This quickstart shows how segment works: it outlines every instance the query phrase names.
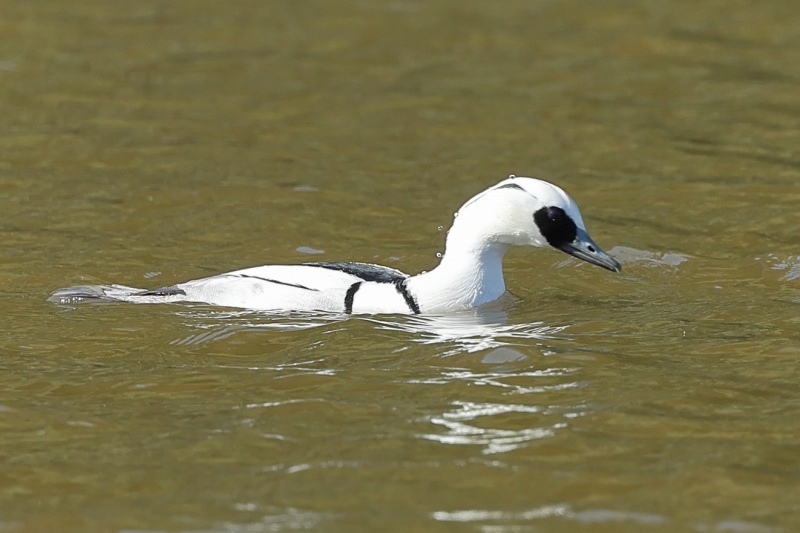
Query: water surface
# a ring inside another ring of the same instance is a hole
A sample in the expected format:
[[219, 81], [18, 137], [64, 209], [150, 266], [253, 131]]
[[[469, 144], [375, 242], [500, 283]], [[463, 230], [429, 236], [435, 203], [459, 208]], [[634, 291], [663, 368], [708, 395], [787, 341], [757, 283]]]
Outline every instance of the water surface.
[[[0, 310], [5, 326], [0, 348], [0, 531], [370, 531], [794, 531], [800, 528], [800, 261], [797, 182], [800, 177], [800, 8], [795, 2], [551, 1], [465, 2], [81, 2], [0, 2]], [[452, 215], [464, 200], [510, 173], [550, 178], [576, 197], [593, 238], [624, 264], [619, 276], [546, 250], [513, 250], [505, 260], [510, 297], [486, 310], [447, 317], [274, 316], [202, 306], [54, 305], [44, 300], [58, 286], [105, 282], [151, 287], [259, 264], [327, 260], [373, 261], [414, 273], [435, 266]]]

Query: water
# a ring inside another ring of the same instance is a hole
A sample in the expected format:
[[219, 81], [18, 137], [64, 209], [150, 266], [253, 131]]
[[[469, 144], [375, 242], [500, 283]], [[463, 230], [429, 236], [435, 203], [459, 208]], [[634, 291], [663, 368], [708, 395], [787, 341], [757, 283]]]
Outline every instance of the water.
[[[0, 3], [0, 258], [0, 310], [6, 328], [0, 344], [0, 531], [474, 531], [496, 533], [539, 531], [794, 531], [800, 527], [800, 391], [800, 258], [797, 215], [800, 132], [798, 5], [794, 2], [342, 2], [80, 3]], [[110, 282], [152, 287], [258, 264], [326, 260], [371, 261], [413, 272], [433, 268], [454, 213], [464, 200], [511, 173], [544, 177], [564, 187], [579, 202], [592, 237], [624, 264], [618, 276], [545, 250], [514, 250], [505, 261], [510, 297], [486, 310], [439, 318], [272, 316], [199, 306], [55, 305], [44, 301], [52, 289], [72, 284]]]

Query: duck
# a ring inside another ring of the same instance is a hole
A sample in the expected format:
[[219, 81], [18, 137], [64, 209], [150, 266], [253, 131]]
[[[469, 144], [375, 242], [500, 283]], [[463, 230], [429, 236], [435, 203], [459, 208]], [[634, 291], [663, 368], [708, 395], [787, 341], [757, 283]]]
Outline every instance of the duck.
[[622, 271], [619, 262], [600, 248], [588, 234], [577, 204], [564, 190], [553, 184], [539, 179], [512, 175], [472, 197], [455, 214], [438, 267], [412, 276], [390, 267], [360, 262], [313, 262], [290, 265], [268, 265], [252, 267], [153, 289], [143, 289], [120, 285], [87, 285], [63, 288], [53, 292], [48, 300], [60, 303], [72, 303], [87, 300], [98, 300], [153, 304], [187, 302], [254, 310], [280, 312], [326, 312], [350, 314], [440, 314], [479, 307], [499, 299], [506, 291], [503, 273], [503, 258], [512, 246], [529, 246], [554, 249], [612, 272]]

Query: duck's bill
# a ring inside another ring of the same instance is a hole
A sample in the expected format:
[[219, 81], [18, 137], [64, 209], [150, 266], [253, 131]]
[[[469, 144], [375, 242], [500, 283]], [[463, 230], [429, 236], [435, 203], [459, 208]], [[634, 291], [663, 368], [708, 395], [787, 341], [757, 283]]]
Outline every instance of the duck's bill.
[[606, 253], [601, 250], [585, 231], [578, 229], [576, 237], [573, 242], [563, 244], [557, 247], [562, 251], [579, 259], [614, 272], [621, 272], [621, 265], [616, 260]]

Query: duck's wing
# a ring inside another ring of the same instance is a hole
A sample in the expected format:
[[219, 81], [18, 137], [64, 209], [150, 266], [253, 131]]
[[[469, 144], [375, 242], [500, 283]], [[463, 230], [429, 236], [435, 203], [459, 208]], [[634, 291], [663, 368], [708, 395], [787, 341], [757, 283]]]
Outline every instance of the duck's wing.
[[393, 283], [409, 276], [398, 270], [374, 264], [351, 262], [316, 262], [297, 265], [268, 265], [249, 268], [215, 276], [229, 278], [234, 277], [257, 279], [267, 282], [310, 290], [323, 291], [333, 289], [348, 289], [353, 283], [371, 281], [382, 283]]
[[317, 267], [345, 273], [355, 277], [362, 281], [372, 281], [380, 283], [394, 283], [409, 277], [409, 275], [399, 270], [384, 266], [366, 263], [354, 262], [315, 262], [311, 263], [305, 263], [304, 265]]

